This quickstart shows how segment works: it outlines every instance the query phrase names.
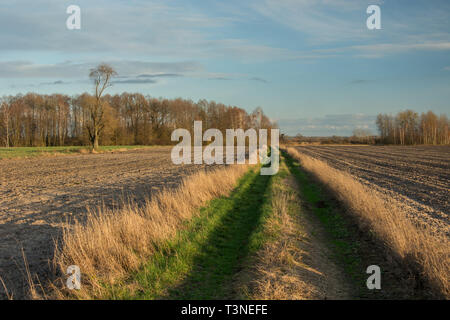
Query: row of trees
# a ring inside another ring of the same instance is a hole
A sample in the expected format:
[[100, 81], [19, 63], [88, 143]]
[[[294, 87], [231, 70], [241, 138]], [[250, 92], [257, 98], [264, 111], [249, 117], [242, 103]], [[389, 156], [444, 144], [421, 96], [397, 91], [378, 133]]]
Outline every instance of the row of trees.
[[96, 148], [99, 143], [105, 145], [134, 145], [171, 144], [170, 135], [174, 129], [181, 128], [192, 129], [194, 120], [203, 120], [203, 129], [216, 128], [221, 130], [225, 135], [225, 129], [232, 128], [241, 128], [246, 129], [253, 127], [269, 128], [273, 126], [270, 121], [259, 108], [250, 114], [240, 108], [204, 100], [196, 102], [179, 98], [171, 100], [167, 99], [158, 99], [137, 93], [123, 93], [119, 95], [106, 95], [100, 99], [101, 107], [97, 107], [97, 97], [86, 93], [75, 96], [70, 96], [58, 94], [44, 95], [29, 93], [25, 95], [2, 97], [0, 105], [0, 140], [3, 146], [43, 146], [90, 145]]
[[96, 149], [99, 144], [110, 145], [134, 145], [171, 144], [171, 132], [178, 127], [193, 130], [193, 124], [195, 120], [203, 121], [203, 129], [214, 128], [220, 129], [224, 134], [226, 129], [270, 128], [274, 126], [259, 107], [250, 115], [243, 109], [233, 106], [229, 106], [211, 101], [201, 100], [197, 102], [181, 99], [158, 99], [138, 93], [123, 93], [119, 95], [105, 94], [105, 90], [111, 86], [111, 78], [117, 74], [110, 66], [103, 64], [90, 71], [90, 76], [94, 86], [94, 95], [86, 93], [80, 95], [70, 96], [60, 94], [46, 95], [31, 93], [24, 95], [8, 96], [0, 99], [0, 140], [3, 146], [43, 146], [90, 145]]
[[450, 133], [449, 129], [450, 123], [446, 115], [443, 114], [438, 116], [431, 111], [419, 115], [418, 113], [411, 110], [405, 110], [394, 116], [386, 114], [378, 114], [376, 122], [382, 143], [406, 145], [417, 144], [431, 144], [435, 145], [450, 144]]
[[352, 143], [353, 143], [374, 144], [376, 140], [376, 137], [370, 130], [361, 128], [357, 128], [353, 130], [353, 134], [351, 138]]

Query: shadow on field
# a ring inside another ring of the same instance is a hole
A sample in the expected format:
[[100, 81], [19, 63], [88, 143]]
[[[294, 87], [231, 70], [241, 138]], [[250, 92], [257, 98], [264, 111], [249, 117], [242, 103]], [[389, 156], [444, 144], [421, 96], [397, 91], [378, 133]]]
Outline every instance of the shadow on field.
[[[48, 225], [34, 225], [27, 222], [19, 224], [7, 222], [0, 225], [0, 237], [1, 241], [0, 245], [0, 300], [4, 300], [8, 299], [7, 291], [11, 298], [15, 300], [20, 299], [30, 299], [29, 286], [27, 278], [27, 267], [31, 274], [33, 281], [37, 284], [37, 279], [47, 279], [53, 274], [48, 267], [48, 263], [51, 259], [53, 255], [53, 247], [48, 241], [46, 234], [54, 234], [58, 232], [58, 228]], [[27, 239], [23, 240], [19, 235], [24, 232], [32, 233], [36, 235], [32, 240]], [[26, 263], [25, 263], [23, 255], [25, 255]]]
[[219, 207], [210, 209], [212, 215], [216, 209], [227, 210], [215, 227], [202, 242], [200, 253], [194, 258], [194, 267], [181, 284], [169, 290], [164, 299], [229, 299], [236, 298], [233, 289], [233, 283], [234, 275], [241, 269], [244, 258], [252, 252], [251, 243], [251, 236], [261, 223], [261, 218], [263, 211], [263, 206], [267, 200], [267, 190], [272, 176], [263, 176], [256, 174], [249, 185], [245, 186], [244, 190], [239, 189], [231, 195], [232, 201], [228, 208]]

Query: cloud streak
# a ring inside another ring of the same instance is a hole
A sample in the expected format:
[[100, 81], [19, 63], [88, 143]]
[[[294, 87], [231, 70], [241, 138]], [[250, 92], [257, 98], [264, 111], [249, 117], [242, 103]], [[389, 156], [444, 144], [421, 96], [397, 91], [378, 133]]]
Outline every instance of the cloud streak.
[[[12, 61], [0, 62], [0, 78], [82, 78], [87, 77], [90, 69], [96, 66], [99, 62], [86, 62], [80, 63], [68, 61], [62, 63], [52, 64], [40, 64], [27, 61], [17, 61]], [[200, 72], [204, 71], [203, 66], [196, 62], [187, 61], [179, 62], [154, 62], [140, 61], [121, 60], [117, 61], [104, 61], [114, 67], [121, 77], [127, 77], [134, 76], [144, 78], [171, 77], [181, 76], [185, 74]]]
[[361, 114], [341, 114], [339, 115], [326, 115], [322, 117], [310, 118], [286, 119], [282, 119], [278, 120], [278, 123], [283, 132], [292, 135], [299, 133], [305, 136], [330, 136], [334, 135], [341, 136], [350, 136], [355, 128], [367, 129], [375, 133], [376, 129], [375, 124], [376, 116]]
[[[361, 0], [348, 1], [332, 0], [321, 0], [317, 1], [311, 0], [294, 1], [290, 0], [266, 0], [252, 2], [251, 7], [260, 14], [278, 23], [304, 34], [308, 36], [308, 41], [312, 44], [320, 44], [325, 42], [329, 43], [347, 40], [353, 41], [371, 38], [374, 35], [368, 33], [365, 27], [365, 10], [367, 7], [367, 1]], [[380, 1], [375, 0], [370, 4], [379, 4]]]
[[168, 59], [190, 56], [198, 59], [215, 57], [247, 60], [288, 59], [300, 54], [284, 48], [279, 48], [257, 43], [245, 38], [212, 38], [210, 33], [234, 26], [235, 18], [215, 14], [211, 15], [196, 7], [159, 0], [149, 1], [114, 1], [100, 0], [95, 2], [84, 0], [79, 0], [77, 4], [81, 7], [81, 30], [68, 31], [65, 26], [66, 13], [65, 3], [45, 0], [39, 2], [28, 0], [17, 0], [13, 6], [0, 5], [0, 29], [9, 31], [0, 33], [0, 50], [6, 51], [15, 50], [36, 50], [41, 51], [88, 54], [93, 53], [120, 56], [124, 54], [131, 56], [151, 55]]
[[[411, 1], [399, 1], [393, 6], [386, 5], [383, 1], [349, 0], [302, 0], [298, 1], [288, 0], [260, 0], [252, 2], [250, 6], [254, 11], [271, 20], [287, 27], [303, 35], [310, 47], [310, 53], [320, 55], [324, 57], [332, 57], [332, 54], [351, 55], [361, 58], [376, 58], [413, 51], [435, 51], [450, 50], [450, 29], [449, 16], [450, 4], [443, 1], [432, 7], [424, 8], [420, 6], [411, 5]], [[382, 14], [382, 31], [369, 31], [366, 27], [366, 9], [369, 4], [380, 5]], [[423, 14], [423, 10], [427, 10], [427, 15]]]
[[128, 79], [124, 80], [115, 80], [111, 83], [120, 84], [152, 84], [157, 83], [157, 81], [152, 79]]
[[264, 83], [268, 83], [268, 81], [262, 78], [258, 77], [253, 77], [248, 79], [251, 81], [261, 82]]

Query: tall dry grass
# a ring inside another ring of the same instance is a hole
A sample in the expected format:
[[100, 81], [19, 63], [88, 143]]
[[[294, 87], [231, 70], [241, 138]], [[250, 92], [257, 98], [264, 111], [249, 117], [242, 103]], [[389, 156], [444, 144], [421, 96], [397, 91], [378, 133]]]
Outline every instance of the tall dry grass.
[[60, 246], [55, 249], [54, 266], [64, 274], [69, 265], [79, 265], [82, 275], [82, 285], [81, 290], [67, 291], [62, 278], [52, 286], [56, 298], [78, 298], [83, 299], [104, 298], [107, 293], [104, 288], [119, 282], [131, 272], [137, 270], [157, 249], [160, 244], [174, 236], [186, 220], [190, 219], [198, 212], [198, 208], [213, 198], [226, 195], [234, 188], [238, 180], [248, 169], [248, 165], [235, 165], [224, 168], [220, 168], [207, 172], [200, 172], [185, 178], [178, 189], [173, 190], [167, 189], [153, 197], [142, 208], [130, 204], [120, 210], [99, 209], [95, 212], [90, 212], [86, 222], [66, 226], [64, 230]]
[[435, 293], [436, 297], [450, 298], [450, 284], [449, 280], [450, 268], [450, 248], [448, 238], [436, 235], [424, 226], [418, 226], [408, 219], [406, 213], [396, 205], [395, 201], [384, 197], [378, 192], [356, 181], [351, 175], [333, 168], [321, 161], [302, 154], [293, 148], [288, 148], [288, 153], [299, 161], [304, 169], [311, 173], [335, 195], [349, 210], [356, 218], [361, 229], [373, 233], [384, 243], [386, 247], [417, 275], [419, 279], [425, 278]]
[[253, 267], [252, 284], [252, 288], [249, 298], [253, 300], [299, 300], [312, 299], [317, 293], [314, 284], [309, 281], [299, 269], [305, 269], [302, 259], [302, 253], [298, 246], [299, 231], [295, 222], [288, 212], [298, 200], [297, 194], [284, 190], [280, 190], [276, 185], [272, 192], [272, 207], [273, 213], [266, 223], [267, 233], [277, 235], [276, 240], [266, 242], [257, 255], [257, 259]]

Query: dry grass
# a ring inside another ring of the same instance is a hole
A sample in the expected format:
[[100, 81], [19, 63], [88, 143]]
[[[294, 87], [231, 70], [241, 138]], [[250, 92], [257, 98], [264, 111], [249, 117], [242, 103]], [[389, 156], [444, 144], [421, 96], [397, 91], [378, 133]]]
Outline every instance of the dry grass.
[[9, 293], [8, 289], [7, 289], [6, 285], [3, 280], [1, 276], [0, 278], [0, 282], [2, 285], [4, 291], [8, 300], [13, 300], [13, 295]]
[[425, 278], [437, 297], [450, 298], [450, 285], [449, 281], [450, 265], [450, 249], [448, 238], [436, 235], [430, 230], [424, 226], [415, 225], [399, 207], [395, 202], [385, 198], [376, 191], [365, 186], [346, 173], [332, 168], [322, 161], [303, 155], [293, 148], [288, 148], [289, 154], [300, 161], [303, 168], [311, 173], [333, 193], [349, 210], [356, 218], [361, 229], [374, 234], [384, 243], [386, 248], [403, 262], [416, 276], [418, 280]]
[[316, 289], [310, 281], [299, 276], [297, 267], [303, 268], [301, 261], [301, 252], [297, 246], [295, 240], [298, 232], [296, 228], [295, 223], [289, 213], [289, 206], [298, 199], [294, 194], [285, 192], [278, 190], [274, 190], [272, 204], [273, 214], [268, 220], [266, 224], [267, 232], [272, 233], [279, 233], [280, 237], [275, 241], [266, 243], [263, 247], [257, 254], [257, 262], [254, 268], [255, 278], [250, 299], [265, 300], [301, 300], [310, 299], [317, 295]]
[[82, 274], [82, 290], [67, 291], [62, 278], [53, 287], [56, 298], [77, 298], [82, 299], [105, 298], [107, 287], [124, 279], [129, 273], [137, 270], [158, 248], [164, 241], [173, 237], [182, 226], [184, 221], [190, 219], [197, 213], [196, 209], [215, 197], [226, 195], [234, 188], [238, 180], [249, 168], [245, 165], [235, 165], [229, 167], [216, 169], [207, 173], [203, 172], [197, 173], [185, 179], [179, 188], [174, 190], [165, 190], [155, 196], [140, 208], [130, 204], [121, 210], [113, 211], [104, 208], [95, 212], [91, 212], [86, 223], [76, 223], [66, 228], [63, 233], [61, 246], [56, 249], [54, 261], [55, 267], [64, 273], [69, 265], [76, 265], [80, 267]]
[[[317, 235], [313, 235], [311, 231], [318, 232], [320, 228], [312, 227], [311, 222], [306, 220], [304, 216], [300, 217], [299, 212], [300, 208], [298, 194], [279, 192], [274, 192], [274, 199], [273, 203], [274, 215], [267, 223], [268, 229], [279, 230], [281, 236], [276, 241], [266, 243], [258, 253], [258, 259], [254, 269], [254, 287], [249, 298], [260, 300], [301, 300], [346, 299], [350, 298], [348, 286], [327, 253], [324, 239]], [[296, 215], [294, 216], [288, 214], [288, 207], [294, 207]]]

